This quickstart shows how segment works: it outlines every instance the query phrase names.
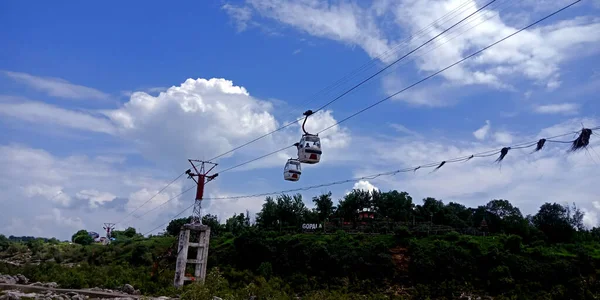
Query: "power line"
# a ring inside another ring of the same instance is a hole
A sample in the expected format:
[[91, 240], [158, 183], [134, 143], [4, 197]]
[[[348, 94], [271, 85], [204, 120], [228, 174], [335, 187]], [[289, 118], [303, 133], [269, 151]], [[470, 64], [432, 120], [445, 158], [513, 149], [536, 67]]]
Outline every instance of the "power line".
[[[319, 134], [336, 126], [386, 101], [411, 88], [453, 67], [478, 54], [523, 31], [572, 6], [581, 1], [582, 0], [577, 0], [532, 23], [493, 43], [473, 53], [430, 75], [425, 77], [418, 81], [404, 88], [403, 89], [388, 96], [379, 101], [372, 104], [345, 118], [322, 130], [316, 134]], [[226, 169], [227, 171], [274, 154], [294, 146], [290, 145], [262, 156]]]
[[486, 50], [517, 34], [539, 23], [564, 10], [572, 6], [581, 1], [582, 0], [577, 0], [566, 6], [524, 27], [501, 39], [475, 52], [440, 70], [416, 82], [397, 92], [392, 94], [385, 98], [368, 106], [349, 116], [326, 128], [317, 133], [317, 134], [325, 131], [336, 126], [377, 105], [396, 96], [397, 95], [421, 83], [445, 71]]
[[194, 206], [194, 204], [191, 205], [169, 219], [170, 220], [166, 222], [143, 234], [143, 236], [144, 236], [166, 225], [174, 219], [181, 215]]
[[[491, 150], [445, 160], [405, 168], [392, 171], [355, 178], [343, 180], [322, 184], [299, 188], [284, 190], [275, 192], [271, 192], [240, 196], [220, 197], [204, 198], [204, 200], [218, 200], [235, 199], [250, 198], [273, 195], [281, 194], [300, 191], [304, 191], [319, 188], [364, 180], [372, 180], [382, 176], [386, 176], [395, 175], [399, 173], [414, 172], [421, 169], [428, 168], [438, 167], [442, 164], [462, 162], [468, 161], [474, 158], [484, 158], [500, 154], [505, 147], [503, 148]], [[512, 145], [507, 147], [511, 149], [521, 149], [530, 148], [537, 145], [539, 140]], [[572, 141], [558, 141], [553, 139], [573, 134], [574, 133], [579, 133], [579, 131], [575, 132], [570, 132], [547, 138], [545, 138], [546, 142], [553, 143], [572, 143]], [[592, 128], [594, 130], [600, 129], [600, 127]]]
[[[557, 138], [579, 133], [581, 131], [573, 131], [545, 138], [542, 138], [536, 141], [530, 141], [516, 144], [500, 149], [495, 149], [481, 152], [470, 155], [458, 157], [440, 161], [400, 169], [361, 177], [343, 180], [317, 185], [279, 191], [248, 195], [225, 197], [212, 197], [202, 199], [204, 200], [226, 200], [258, 197], [288, 193], [292, 192], [303, 191], [324, 187], [336, 185], [363, 180], [372, 180], [382, 176], [392, 176], [399, 173], [416, 172], [417, 170], [436, 167], [438, 169], [445, 164], [450, 163], [465, 162], [475, 158], [484, 158], [500, 154], [505, 148], [514, 149], [523, 149], [535, 146], [542, 140], [551, 143], [571, 143], [574, 141], [568, 141], [554, 140]], [[189, 209], [193, 207], [193, 204], [173, 217], [168, 221], [143, 234], [146, 235], [167, 224], [173, 219], [179, 216]], [[151, 210], [152, 211], [175, 199], [193, 188], [193, 187], [184, 191], [177, 196], [172, 198]], [[600, 127], [590, 128], [597, 131]], [[150, 212], [149, 210], [144, 215]], [[138, 217], [140, 219], [143, 215]]]
[[304, 105], [307, 105], [315, 101], [318, 94], [328, 94], [333, 89], [349, 81], [359, 74], [375, 65], [375, 62], [379, 60], [382, 61], [398, 51], [398, 50], [407, 48], [408, 44], [410, 40], [424, 35], [432, 31], [436, 24], [438, 25], [442, 25], [448, 21], [456, 17], [455, 15], [440, 23], [439, 22], [454, 14], [464, 8], [468, 9], [477, 5], [475, 1], [465, 1], [457, 7], [431, 23], [427, 26], [422, 28], [417, 32], [403, 39], [387, 50], [377, 56], [372, 58], [361, 66], [354, 70], [350, 73], [339, 79], [337, 81], [322, 89], [313, 95], [311, 100], [305, 102]]
[[133, 216], [135, 217], [138, 219], [139, 219], [144, 216], [157, 209], [174, 200], [179, 198], [179, 197], [197, 187], [193, 186], [183, 191], [177, 195], [171, 198], [157, 206], [149, 210], [138, 216]]
[[463, 18], [459, 21], [446, 29], [432, 38], [431, 38], [416, 48], [410, 51], [382, 69], [370, 76], [340, 95], [319, 108], [312, 113], [315, 113], [323, 109], [336, 101], [342, 97], [355, 89], [383, 72], [395, 64], [426, 45], [439, 37], [461, 23], [480, 11], [481, 11], [493, 3], [498, 0], [492, 0], [474, 12]]
[[141, 205], [132, 211], [127, 215], [120, 221], [115, 223], [115, 224], [123, 222], [126, 219], [130, 216], [136, 211], [149, 202], [153, 199], [168, 187], [180, 178], [186, 173], [184, 172], [183, 172], [173, 180], [151, 197]]
[[[312, 113], [315, 113], [325, 108], [346, 95], [380, 74], [413, 53], [439, 37], [477, 13], [478, 13], [498, 0], [492, 0], [480, 8], [479, 8], [474, 12], [463, 18], [459, 21], [419, 46], [389, 64], [344, 92], [317, 109]], [[212, 161], [223, 156], [257, 141], [292, 125], [303, 119], [305, 117], [301, 117], [278, 128], [272, 131], [234, 148], [217, 156], [208, 160]]]

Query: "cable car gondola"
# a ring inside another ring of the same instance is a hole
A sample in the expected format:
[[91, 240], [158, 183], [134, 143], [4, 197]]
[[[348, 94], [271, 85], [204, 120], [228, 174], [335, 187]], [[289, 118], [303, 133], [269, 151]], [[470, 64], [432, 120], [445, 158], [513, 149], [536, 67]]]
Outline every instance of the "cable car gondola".
[[301, 173], [301, 164], [299, 160], [290, 158], [286, 163], [285, 167], [284, 168], [284, 179], [290, 181], [297, 181], [300, 179]]
[[318, 163], [320, 161], [320, 157], [322, 153], [320, 139], [318, 136], [318, 134], [314, 135], [307, 132], [304, 127], [307, 119], [313, 113], [310, 109], [304, 113], [306, 117], [303, 123], [302, 128], [304, 134], [301, 139], [299, 143], [295, 144], [298, 150], [298, 159], [301, 163], [314, 164]]

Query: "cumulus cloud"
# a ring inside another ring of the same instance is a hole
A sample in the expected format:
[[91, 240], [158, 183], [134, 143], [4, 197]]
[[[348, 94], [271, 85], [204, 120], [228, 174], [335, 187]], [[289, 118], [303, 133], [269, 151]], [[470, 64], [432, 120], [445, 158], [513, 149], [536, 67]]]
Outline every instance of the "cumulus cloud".
[[101, 100], [109, 98], [109, 95], [98, 90], [88, 87], [71, 83], [61, 78], [35, 76], [30, 74], [18, 72], [2, 71], [3, 74], [13, 79], [23, 83], [33, 88], [44, 92], [51, 96], [74, 99], [99, 99]]
[[368, 191], [379, 191], [379, 188], [372, 184], [367, 180], [360, 180], [353, 185], [353, 189]]
[[473, 132], [473, 134], [478, 140], [482, 140], [485, 139], [490, 129], [490, 121], [488, 120], [486, 120], [486, 124], [477, 130]]

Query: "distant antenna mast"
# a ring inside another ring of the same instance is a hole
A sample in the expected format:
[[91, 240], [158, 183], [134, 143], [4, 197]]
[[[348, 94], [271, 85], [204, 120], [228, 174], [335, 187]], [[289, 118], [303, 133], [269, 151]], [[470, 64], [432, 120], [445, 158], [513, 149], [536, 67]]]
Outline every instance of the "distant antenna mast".
[[[203, 198], [204, 188], [205, 184], [209, 182], [218, 176], [218, 173], [212, 175], [208, 175], [218, 164], [206, 161], [188, 159], [193, 168], [195, 173], [188, 169], [185, 173], [196, 182], [197, 186], [195, 201], [193, 209], [192, 220], [191, 224], [201, 224], [202, 215], [201, 214], [201, 202]], [[198, 176], [198, 179], [194, 178]]]
[[103, 229], [106, 231], [106, 238], [109, 239], [111, 238], [111, 234], [114, 229], [115, 225], [115, 223], [104, 223]]

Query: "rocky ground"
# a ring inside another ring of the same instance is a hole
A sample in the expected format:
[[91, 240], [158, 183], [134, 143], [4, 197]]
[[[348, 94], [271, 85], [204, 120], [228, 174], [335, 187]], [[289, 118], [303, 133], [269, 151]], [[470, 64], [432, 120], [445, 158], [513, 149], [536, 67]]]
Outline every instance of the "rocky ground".
[[[0, 300], [17, 300], [21, 299], [52, 300], [74, 300], [97, 299], [107, 300], [110, 299], [132, 300], [141, 298], [140, 291], [135, 289], [132, 285], [126, 284], [119, 290], [114, 290], [99, 288], [94, 288], [78, 290], [64, 289], [59, 289], [58, 284], [54, 282], [44, 283], [36, 282], [31, 284], [28, 278], [20, 274], [12, 276], [0, 274]], [[155, 300], [172, 300], [177, 298], [161, 297], [143, 297], [144, 299]], [[37, 291], [26, 293], [21, 290], [31, 290], [32, 289]]]

